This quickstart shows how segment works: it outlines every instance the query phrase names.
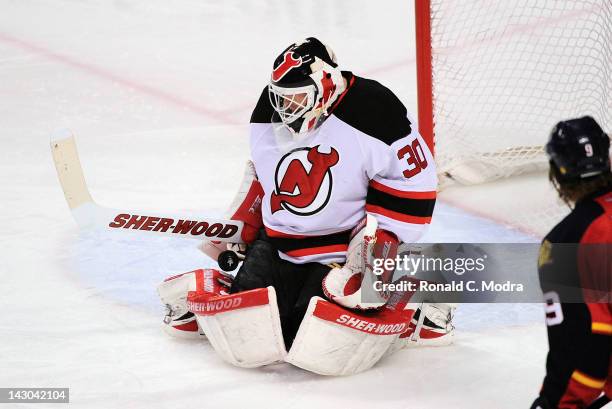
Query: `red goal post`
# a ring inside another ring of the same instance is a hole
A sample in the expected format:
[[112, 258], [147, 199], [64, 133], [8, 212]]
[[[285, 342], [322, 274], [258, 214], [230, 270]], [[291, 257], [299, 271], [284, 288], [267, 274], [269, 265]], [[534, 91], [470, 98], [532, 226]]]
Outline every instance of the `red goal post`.
[[432, 60], [431, 45], [430, 4], [430, 0], [415, 0], [416, 34], [416, 59], [418, 111], [419, 131], [433, 153], [434, 151], [433, 118]]

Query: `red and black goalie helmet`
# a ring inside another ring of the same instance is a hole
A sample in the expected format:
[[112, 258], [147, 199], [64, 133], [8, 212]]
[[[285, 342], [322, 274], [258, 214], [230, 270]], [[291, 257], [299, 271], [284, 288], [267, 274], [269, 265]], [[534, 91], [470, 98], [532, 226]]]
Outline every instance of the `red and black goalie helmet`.
[[290, 130], [295, 137], [299, 137], [316, 128], [326, 119], [333, 104], [346, 88], [342, 75], [333, 52], [330, 48], [314, 37], [310, 37], [286, 48], [275, 60], [270, 82], [268, 86], [270, 101], [283, 124]]

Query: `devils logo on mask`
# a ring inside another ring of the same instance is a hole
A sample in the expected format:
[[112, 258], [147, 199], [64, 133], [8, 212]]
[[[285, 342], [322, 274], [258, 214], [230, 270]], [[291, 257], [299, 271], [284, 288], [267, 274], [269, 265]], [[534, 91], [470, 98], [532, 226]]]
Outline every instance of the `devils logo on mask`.
[[285, 52], [283, 60], [277, 67], [275, 67], [272, 73], [272, 81], [278, 81], [281, 79], [293, 68], [301, 66], [303, 62], [302, 57], [298, 56], [297, 58], [294, 57], [294, 53], [290, 50]]
[[282, 157], [276, 168], [275, 177], [275, 190], [271, 196], [271, 212], [274, 213], [283, 209], [295, 214], [305, 216], [314, 214], [323, 209], [328, 202], [332, 192], [332, 177], [331, 168], [339, 162], [339, 153], [332, 147], [329, 153], [323, 153], [319, 151], [319, 145], [311, 148], [304, 148], [295, 150]]

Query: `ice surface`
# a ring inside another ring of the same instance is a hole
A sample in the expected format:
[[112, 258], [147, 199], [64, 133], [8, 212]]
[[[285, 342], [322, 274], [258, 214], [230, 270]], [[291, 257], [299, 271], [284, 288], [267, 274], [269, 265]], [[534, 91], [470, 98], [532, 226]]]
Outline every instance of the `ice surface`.
[[[0, 165], [1, 210], [0, 253], [0, 387], [70, 387], [73, 407], [120, 408], [236, 407], [303, 408], [344, 406], [354, 408], [525, 408], [537, 393], [543, 374], [546, 342], [541, 305], [464, 305], [457, 313], [458, 341], [454, 347], [402, 351], [363, 374], [346, 378], [323, 378], [283, 364], [252, 371], [233, 368], [221, 362], [207, 343], [190, 343], [169, 338], [159, 330], [161, 311], [154, 286], [166, 275], [212, 264], [190, 241], [77, 232], [57, 180], [48, 146], [50, 132], [67, 127], [76, 133], [85, 173], [95, 199], [103, 204], [142, 209], [208, 210], [219, 213], [236, 190], [248, 152], [245, 131], [251, 109], [266, 81], [274, 56], [290, 42], [312, 34], [332, 44], [343, 66], [387, 84], [415, 112], [413, 25], [411, 2], [400, 0], [375, 1], [248, 1], [244, 0], [167, 2], [162, 0], [71, 1], [67, 0], [0, 0], [0, 141], [3, 147]], [[529, 237], [440, 202], [426, 241], [533, 241]]]

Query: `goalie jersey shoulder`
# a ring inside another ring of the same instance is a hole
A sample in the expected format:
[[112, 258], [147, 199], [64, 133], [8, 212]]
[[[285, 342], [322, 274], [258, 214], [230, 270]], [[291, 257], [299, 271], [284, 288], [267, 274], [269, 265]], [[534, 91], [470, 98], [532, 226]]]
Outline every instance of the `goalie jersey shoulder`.
[[412, 125], [408, 117], [407, 109], [392, 91], [375, 80], [354, 76], [349, 72], [343, 72], [351, 85], [333, 113], [338, 118], [352, 127], [364, 133], [389, 145], [406, 136], [412, 132]]
[[269, 100], [268, 92], [268, 88], [269, 87], [265, 86], [259, 98], [255, 108], [252, 113], [250, 123], [269, 123], [273, 122], [273, 116], [276, 114]]

